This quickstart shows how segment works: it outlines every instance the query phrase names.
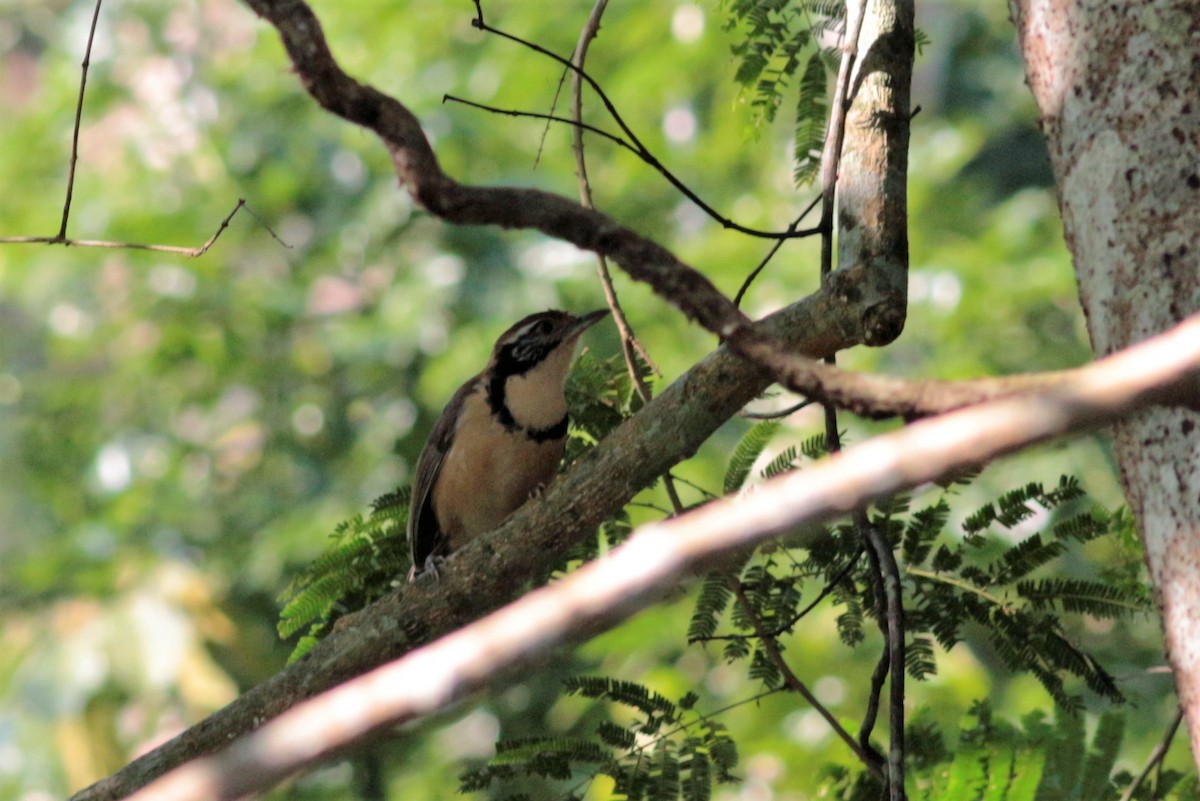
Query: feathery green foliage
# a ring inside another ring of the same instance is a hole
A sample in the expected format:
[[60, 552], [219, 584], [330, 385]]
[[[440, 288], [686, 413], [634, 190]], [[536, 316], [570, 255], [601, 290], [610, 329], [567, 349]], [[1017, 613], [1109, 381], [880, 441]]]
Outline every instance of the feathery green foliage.
[[828, 120], [828, 86], [831, 74], [836, 72], [838, 50], [830, 35], [842, 27], [845, 11], [843, 0], [736, 0], [727, 4], [728, 14], [725, 29], [741, 28], [744, 38], [731, 48], [739, 63], [735, 79], [749, 98], [753, 125], [757, 129], [774, 121], [793, 76], [800, 72], [794, 118], [794, 179], [797, 186], [806, 186], [817, 178]]
[[[1112, 773], [1125, 724], [1125, 714], [1112, 712], [1100, 715], [1090, 742], [1081, 716], [1060, 713], [1052, 724], [1041, 711], [1026, 716], [1018, 726], [994, 717], [987, 701], [977, 701], [971, 708], [953, 748], [947, 748], [937, 724], [921, 711], [911, 720], [905, 737], [909, 747], [905, 792], [911, 801], [942, 801], [946, 799], [976, 799], [990, 801], [1116, 801], [1134, 778], [1126, 772]], [[878, 785], [869, 774], [853, 775], [846, 771], [831, 771], [820, 793], [827, 798], [878, 798]], [[1195, 787], [1192, 776], [1185, 782], [1177, 771], [1165, 771], [1155, 797], [1167, 801], [1186, 801]], [[1149, 799], [1149, 788], [1143, 788], [1134, 798]]]
[[410, 565], [405, 529], [410, 498], [409, 489], [403, 488], [378, 498], [367, 516], [360, 514], [338, 525], [331, 537], [333, 543], [304, 573], [293, 580], [281, 597], [285, 601], [277, 626], [280, 636], [286, 638], [307, 626], [309, 631], [298, 643], [288, 661], [294, 661], [302, 656], [323, 636], [338, 617], [367, 605], [390, 591], [407, 571]]
[[828, 110], [827, 87], [829, 81], [823, 54], [818, 50], [810, 55], [799, 83], [800, 90], [796, 108], [794, 146], [794, 181], [797, 186], [801, 187], [811, 184], [818, 174], [826, 135]]
[[750, 475], [753, 465], [760, 456], [767, 445], [778, 433], [781, 425], [776, 421], [768, 420], [757, 423], [744, 435], [735, 448], [729, 460], [724, 479], [724, 493], [729, 494], [740, 490]]
[[[1079, 710], [1083, 699], [1068, 688], [1068, 679], [1076, 679], [1094, 693], [1115, 702], [1123, 697], [1105, 668], [1066, 636], [1060, 614], [1087, 614], [1100, 619], [1117, 619], [1147, 609], [1146, 593], [1103, 580], [1041, 576], [1037, 572], [1068, 553], [1073, 546], [1124, 529], [1125, 517], [1082, 507], [1083, 493], [1076, 479], [1064, 476], [1050, 489], [1034, 482], [1010, 491], [967, 516], [959, 539], [946, 532], [951, 510], [947, 495], [915, 510], [908, 494], [882, 500], [868, 511], [869, 524], [883, 533], [897, 550], [906, 584], [906, 670], [918, 680], [937, 672], [935, 642], [948, 650], [960, 642], [964, 625], [977, 624], [1011, 671], [1033, 674], [1063, 709]], [[748, 674], [771, 688], [780, 685], [779, 669], [761, 648], [760, 634], [777, 637], [791, 630], [807, 610], [804, 602], [819, 585], [841, 609], [837, 623], [842, 642], [853, 647], [864, 640], [864, 620], [881, 616], [868, 564], [859, 558], [862, 537], [854, 524], [838, 524], [806, 549], [789, 549], [783, 541], [762, 546], [737, 573], [745, 604], [735, 604], [727, 616], [733, 631], [717, 635], [732, 594], [727, 574], [711, 574], [702, 585], [689, 627], [689, 642], [724, 639], [724, 655], [730, 662], [749, 658]], [[731, 456], [727, 487], [741, 486], [752, 463], [765, 448], [764, 435], [777, 429], [755, 426]], [[1013, 541], [1012, 528], [1030, 528], [1037, 521], [1041, 528]], [[970, 481], [965, 476], [948, 483], [948, 487]]]
[[[968, 516], [963, 524], [964, 536], [958, 544], [943, 543], [931, 551], [932, 535], [905, 537], [905, 542], [925, 542], [905, 549], [905, 567], [913, 598], [908, 615], [909, 632], [931, 632], [945, 649], [952, 648], [961, 638], [961, 628], [969, 622], [980, 624], [997, 652], [1012, 670], [1032, 673], [1059, 704], [1068, 709], [1079, 709], [1083, 699], [1066, 691], [1064, 677], [1077, 676], [1094, 693], [1114, 701], [1123, 698], [1111, 676], [1092, 658], [1066, 637], [1058, 611], [1088, 614], [1100, 619], [1118, 619], [1148, 608], [1144, 594], [1092, 580], [1055, 577], [1035, 578], [1032, 574], [1067, 552], [1072, 542], [1087, 541], [1111, 531], [1117, 518], [1099, 509], [1073, 510], [1066, 505], [1083, 497], [1077, 481], [1065, 475], [1051, 491], [1034, 482], [1009, 492]], [[1009, 545], [1007, 539], [987, 535], [989, 525], [1009, 530], [1032, 520], [1039, 513], [1062, 513], [1064, 520]], [[983, 558], [999, 545], [1003, 546], [997, 558]]]
[[589, 737], [531, 737], [497, 742], [496, 755], [484, 765], [464, 772], [460, 777], [460, 792], [487, 790], [496, 784], [523, 778], [540, 778], [575, 782], [564, 794], [572, 798], [578, 790], [602, 774], [613, 779], [615, 796], [637, 801], [705, 801], [711, 797], [713, 784], [736, 781], [732, 772], [739, 760], [736, 747], [722, 724], [690, 710], [697, 700], [692, 692], [674, 702], [642, 685], [608, 678], [580, 676], [565, 681], [566, 692], [632, 711], [634, 716], [622, 715], [623, 723], [603, 719]]
[[[622, 356], [598, 357], [589, 350], [583, 350], [578, 356], [565, 384], [565, 393], [570, 413], [570, 431], [564, 464], [568, 464], [597, 443], [624, 420], [641, 408], [642, 402], [636, 391]], [[650, 369], [642, 359], [635, 359], [641, 378], [649, 383], [653, 377]]]

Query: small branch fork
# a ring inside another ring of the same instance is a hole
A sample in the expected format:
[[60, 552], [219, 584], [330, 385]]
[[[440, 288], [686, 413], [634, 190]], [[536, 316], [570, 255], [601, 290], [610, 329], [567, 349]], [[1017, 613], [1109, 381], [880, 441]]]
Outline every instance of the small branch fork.
[[179, 255], [194, 259], [205, 254], [216, 242], [240, 209], [251, 215], [282, 247], [290, 248], [264, 221], [247, 206], [244, 198], [240, 198], [232, 209], [221, 222], [212, 236], [200, 246], [190, 247], [96, 240], [81, 240], [66, 238], [57, 235], [53, 237], [0, 237], [0, 244], [55, 244], [73, 247], [82, 247], [139, 250]]
[[544, 47], [492, 26], [485, 22], [481, 0], [473, 0], [477, 15], [472, 21], [473, 27], [514, 42], [555, 61], [574, 74], [577, 88], [580, 80], [585, 81], [596, 93], [610, 116], [623, 133], [622, 137], [582, 123], [579, 119], [568, 120], [554, 115], [499, 109], [466, 101], [450, 96], [446, 98], [486, 110], [511, 116], [522, 116], [570, 124], [598, 134], [629, 150], [657, 171], [685, 196], [725, 228], [754, 237], [773, 239], [803, 238], [817, 233], [817, 229], [797, 230], [790, 228], [783, 232], [773, 232], [743, 226], [720, 214], [703, 200], [663, 165], [641, 141], [621, 116], [614, 104], [601, 87], [583, 68], [582, 62], [565, 58]]
[[78, 156], [82, 114], [92, 49], [103, 0], [96, 0], [91, 21], [81, 69], [80, 83], [73, 125], [71, 150], [69, 159], [67, 184], [59, 231], [52, 237], [27, 236], [0, 237], [0, 244], [45, 244], [78, 247], [139, 250], [179, 255], [194, 258], [204, 255], [215, 243], [238, 212], [243, 209], [255, 219], [281, 245], [288, 247], [263, 220], [248, 207], [244, 198], [240, 198], [209, 239], [198, 247], [189, 247], [96, 240], [71, 239], [67, 235], [67, 231], [73, 195]]

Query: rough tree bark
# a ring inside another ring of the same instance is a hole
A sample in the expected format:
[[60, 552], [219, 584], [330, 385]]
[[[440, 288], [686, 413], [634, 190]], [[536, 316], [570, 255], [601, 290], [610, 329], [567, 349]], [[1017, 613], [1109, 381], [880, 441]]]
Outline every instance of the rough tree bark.
[[910, 0], [892, 1], [872, 0], [866, 4], [849, 94], [852, 104], [846, 111], [845, 133], [837, 171], [838, 269], [828, 276], [828, 288], [836, 294], [851, 293], [862, 312], [860, 338], [865, 345], [881, 346], [891, 343], [901, 332], [906, 318], [908, 267], [907, 173], [910, 129], [910, 89], [914, 50], [914, 4]]
[[[1053, 167], [1067, 243], [1073, 255], [1091, 341], [1097, 355], [1106, 355], [1168, 328], [1200, 308], [1200, 20], [1194, 0], [1159, 0], [1116, 7], [1100, 0], [1065, 3], [1048, 0], [1013, 0], [1012, 7], [1025, 59], [1028, 81], [1037, 101]], [[1115, 426], [1116, 452], [1126, 496], [1142, 532], [1148, 565], [1164, 624], [1168, 654], [1191, 735], [1193, 758], [1200, 760], [1200, 413], [1180, 408], [1147, 409]]]

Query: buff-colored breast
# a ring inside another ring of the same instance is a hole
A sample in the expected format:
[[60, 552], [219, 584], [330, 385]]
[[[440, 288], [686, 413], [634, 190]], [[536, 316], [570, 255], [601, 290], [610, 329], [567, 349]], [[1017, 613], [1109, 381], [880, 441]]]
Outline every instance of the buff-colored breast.
[[507, 431], [491, 413], [482, 390], [468, 396], [465, 400], [453, 442], [445, 458], [433, 495], [433, 510], [452, 551], [457, 550], [472, 538], [495, 528], [529, 499], [532, 493], [553, 479], [564, 452], [564, 440], [536, 442], [521, 431]]

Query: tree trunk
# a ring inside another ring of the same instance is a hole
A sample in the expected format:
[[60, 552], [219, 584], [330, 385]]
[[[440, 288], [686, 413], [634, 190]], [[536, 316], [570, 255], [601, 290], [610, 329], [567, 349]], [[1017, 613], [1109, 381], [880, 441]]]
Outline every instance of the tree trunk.
[[[1093, 348], [1101, 356], [1162, 331], [1200, 309], [1200, 20], [1195, 0], [1166, 0], [1116, 5], [1092, 0], [1070, 3], [1053, 0], [1011, 0], [1030, 86], [1037, 100], [1056, 181], [1066, 240], [1072, 254]], [[1161, 406], [1141, 413], [1115, 426], [1115, 447], [1126, 496], [1142, 532], [1151, 577], [1164, 624], [1167, 652], [1188, 722], [1194, 758], [1200, 760], [1200, 414]]]

